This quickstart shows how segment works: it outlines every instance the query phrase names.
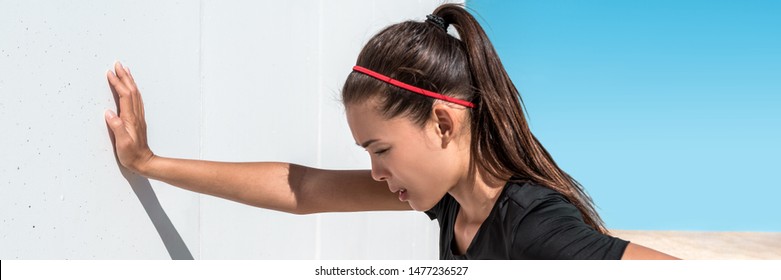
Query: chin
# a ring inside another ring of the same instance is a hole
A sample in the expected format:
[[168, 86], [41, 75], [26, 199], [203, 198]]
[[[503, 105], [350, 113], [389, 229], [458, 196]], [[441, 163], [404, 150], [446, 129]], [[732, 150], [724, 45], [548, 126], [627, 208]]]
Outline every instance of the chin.
[[413, 210], [423, 212], [429, 210], [435, 206], [436, 202], [432, 203], [422, 203], [415, 201], [411, 200], [407, 201], [407, 202]]

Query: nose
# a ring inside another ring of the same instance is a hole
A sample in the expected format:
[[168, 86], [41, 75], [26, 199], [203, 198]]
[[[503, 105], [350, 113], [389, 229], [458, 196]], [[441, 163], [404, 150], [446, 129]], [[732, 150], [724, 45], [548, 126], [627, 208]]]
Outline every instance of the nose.
[[383, 181], [387, 180], [388, 176], [387, 171], [379, 164], [374, 160], [372, 160], [372, 165], [371, 174], [373, 179], [377, 181]]

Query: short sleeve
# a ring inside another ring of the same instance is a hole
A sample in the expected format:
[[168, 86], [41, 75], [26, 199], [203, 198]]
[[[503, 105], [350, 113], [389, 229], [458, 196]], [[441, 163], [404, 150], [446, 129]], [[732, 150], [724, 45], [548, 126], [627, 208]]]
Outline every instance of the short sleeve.
[[517, 225], [513, 237], [513, 250], [526, 258], [541, 259], [621, 259], [628, 242], [599, 232], [585, 223], [578, 209], [559, 194], [547, 196], [539, 199], [532, 204], [529, 212]]

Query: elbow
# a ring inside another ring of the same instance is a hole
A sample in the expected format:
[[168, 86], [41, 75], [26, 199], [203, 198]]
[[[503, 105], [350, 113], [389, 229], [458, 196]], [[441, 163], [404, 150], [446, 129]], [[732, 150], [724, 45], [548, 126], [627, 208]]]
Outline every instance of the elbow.
[[284, 212], [296, 215], [307, 215], [319, 213], [310, 207], [307, 207], [308, 203], [303, 190], [305, 189], [306, 177], [311, 168], [305, 166], [295, 165], [290, 165], [289, 170], [289, 183], [291, 190], [291, 194], [292, 204], [289, 210]]
[[308, 215], [318, 213], [313, 207], [307, 206], [306, 200], [305, 200], [298, 196], [294, 196], [293, 202], [284, 212], [296, 215]]

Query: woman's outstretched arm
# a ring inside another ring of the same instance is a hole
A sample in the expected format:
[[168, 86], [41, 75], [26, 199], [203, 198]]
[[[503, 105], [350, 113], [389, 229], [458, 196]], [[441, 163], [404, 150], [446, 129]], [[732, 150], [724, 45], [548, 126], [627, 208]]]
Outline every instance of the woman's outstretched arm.
[[389, 191], [385, 183], [373, 180], [369, 170], [325, 170], [281, 162], [258, 162], [234, 163], [168, 158], [155, 155], [147, 145], [146, 128], [143, 102], [134, 80], [128, 69], [117, 62], [114, 70], [107, 73], [110, 88], [118, 100], [118, 115], [110, 111], [106, 111], [106, 121], [110, 128], [117, 158], [121, 165], [140, 175], [165, 182], [184, 189], [215, 196], [258, 207], [299, 214], [327, 212], [385, 210], [411, 210], [407, 203], [400, 202], [394, 194]]

